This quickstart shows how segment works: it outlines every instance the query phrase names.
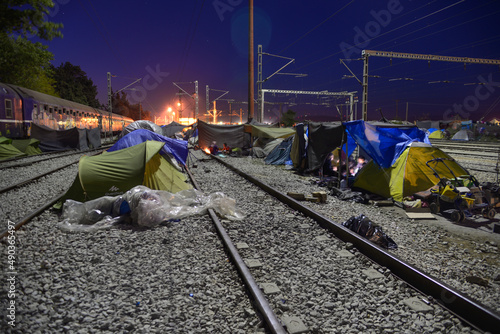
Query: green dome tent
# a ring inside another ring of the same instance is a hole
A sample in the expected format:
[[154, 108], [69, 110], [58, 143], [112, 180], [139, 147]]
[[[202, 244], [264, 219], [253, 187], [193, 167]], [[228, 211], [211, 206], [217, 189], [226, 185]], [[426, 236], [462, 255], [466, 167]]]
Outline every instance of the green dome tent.
[[123, 149], [94, 156], [84, 156], [79, 160], [78, 173], [71, 187], [55, 207], [60, 208], [65, 199], [70, 199], [83, 202], [105, 196], [114, 196], [121, 195], [136, 185], [143, 185], [154, 190], [162, 190], [174, 193], [183, 190], [192, 188], [186, 181], [186, 176], [180, 172], [164, 158], [159, 153], [165, 143], [154, 141], [147, 141], [140, 144]]
[[42, 152], [38, 146], [40, 142], [39, 140], [34, 138], [29, 138], [31, 139], [24, 139], [14, 140], [12, 141], [12, 145], [22, 152], [26, 153], [28, 155], [34, 155], [41, 154]]
[[12, 140], [8, 138], [4, 137], [0, 137], [0, 160], [10, 159], [15, 157], [26, 156], [26, 154], [21, 151], [14, 146], [12, 144]]

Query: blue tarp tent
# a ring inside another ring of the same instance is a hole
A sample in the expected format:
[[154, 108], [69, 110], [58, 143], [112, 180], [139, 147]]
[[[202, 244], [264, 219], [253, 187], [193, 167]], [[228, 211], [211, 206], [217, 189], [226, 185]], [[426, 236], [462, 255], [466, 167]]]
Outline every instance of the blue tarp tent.
[[425, 132], [414, 126], [408, 126], [394, 125], [383, 123], [368, 123], [360, 120], [343, 123], [349, 134], [353, 137], [356, 142], [380, 167], [387, 168], [392, 166], [397, 159], [409, 144], [415, 141], [430, 144]]
[[264, 160], [265, 164], [278, 165], [283, 165], [286, 161], [290, 160], [290, 154], [294, 137], [292, 136], [284, 140], [271, 151]]
[[188, 154], [187, 141], [174, 139], [162, 136], [156, 133], [149, 130], [143, 129], [138, 129], [134, 131], [127, 134], [116, 142], [108, 151], [109, 152], [120, 150], [129, 147], [142, 143], [149, 140], [154, 141], [164, 142], [165, 144], [162, 149], [163, 153], [169, 154], [173, 156], [180, 164], [185, 165]]

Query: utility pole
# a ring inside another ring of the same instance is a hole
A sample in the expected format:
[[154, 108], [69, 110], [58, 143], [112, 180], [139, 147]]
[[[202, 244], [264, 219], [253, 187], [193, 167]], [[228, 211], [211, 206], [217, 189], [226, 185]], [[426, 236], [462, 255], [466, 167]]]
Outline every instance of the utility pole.
[[[112, 112], [112, 97], [111, 78], [111, 73], [109, 72], [107, 72], [107, 76], [108, 92], [108, 101], [109, 117], [111, 120]], [[105, 132], [105, 142], [107, 139], [107, 132], [105, 129], [104, 134]], [[104, 122], [104, 127], [106, 126]]]
[[362, 117], [363, 121], [367, 122], [367, 109], [368, 89], [368, 63], [369, 55], [367, 54], [363, 54], [364, 63], [363, 70], [363, 81], [362, 86], [363, 90], [362, 95]]
[[[178, 105], [180, 108], [180, 102], [181, 98], [180, 96], [185, 94], [186, 95], [190, 96], [195, 102], [195, 108], [194, 115], [195, 119], [197, 119], [199, 111], [199, 102], [198, 85], [198, 81], [194, 81], [194, 82], [187, 82], [177, 83], [173, 82], [173, 85], [177, 87], [179, 89], [179, 93], [176, 94], [179, 95], [179, 100]], [[195, 91], [192, 95], [178, 85], [182, 84], [187, 84], [185, 83], [193, 84], [194, 83], [195, 87]], [[179, 120], [183, 117], [181, 113], [180, 115], [178, 115]], [[182, 109], [178, 111], [182, 112]]]
[[193, 83], [195, 83], [195, 115], [194, 119], [196, 119], [198, 118], [199, 110], [199, 103], [198, 86], [198, 82], [197, 80]]

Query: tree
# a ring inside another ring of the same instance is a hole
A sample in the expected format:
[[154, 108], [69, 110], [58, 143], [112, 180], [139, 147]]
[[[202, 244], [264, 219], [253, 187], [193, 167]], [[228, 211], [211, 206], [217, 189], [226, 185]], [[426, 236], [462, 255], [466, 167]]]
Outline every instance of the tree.
[[57, 67], [52, 66], [53, 77], [55, 81], [55, 89], [58, 95], [62, 98], [94, 107], [99, 108], [100, 104], [96, 97], [97, 95], [97, 88], [93, 82], [79, 66], [75, 66], [68, 62], [67, 62]]
[[136, 120], [148, 120], [152, 121], [152, 117], [150, 111], [142, 109], [142, 105], [138, 104], [130, 104], [127, 98], [127, 94], [124, 92], [113, 94], [113, 112]]
[[283, 114], [280, 123], [285, 127], [290, 127], [294, 125], [295, 124], [295, 120], [296, 112], [295, 112], [290, 109], [288, 111]]
[[0, 81], [14, 84], [51, 94], [55, 94], [52, 84], [50, 62], [54, 57], [41, 42], [28, 41], [34, 36], [44, 40], [50, 40], [56, 37], [62, 37], [60, 30], [63, 25], [47, 21], [47, 15], [54, 4], [52, 0], [3, 0], [0, 4]]

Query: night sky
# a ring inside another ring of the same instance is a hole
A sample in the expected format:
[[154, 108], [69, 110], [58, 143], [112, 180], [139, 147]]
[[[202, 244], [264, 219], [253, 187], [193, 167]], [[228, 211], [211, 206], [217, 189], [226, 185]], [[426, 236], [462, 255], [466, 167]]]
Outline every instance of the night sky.
[[[189, 93], [194, 93], [194, 80], [199, 82], [200, 114], [204, 114], [206, 85], [210, 87], [211, 100], [221, 94], [215, 90], [230, 91], [222, 99], [233, 99], [232, 110], [243, 109], [245, 122], [247, 105], [239, 102], [247, 102], [248, 50], [248, 2], [242, 0], [136, 1], [54, 0], [56, 6], [48, 17], [51, 21], [64, 23], [63, 38], [44, 43], [55, 56], [54, 66], [69, 62], [82, 68], [98, 87], [98, 100], [107, 105], [107, 72], [113, 73], [112, 86], [115, 92], [142, 77], [133, 90], [126, 90], [131, 103], [140, 103], [155, 116], [163, 116], [170, 105], [175, 111], [178, 90], [172, 83], [177, 83]], [[290, 1], [281, 0], [265, 1], [254, 0], [255, 54], [260, 43], [266, 53], [295, 59], [294, 63], [283, 69], [283, 73], [307, 74], [307, 76], [275, 75], [263, 84], [263, 88], [314, 91], [358, 91], [360, 103], [362, 87], [339, 60], [346, 59], [346, 64], [361, 81], [364, 63], [360, 59], [362, 49], [481, 58], [500, 59], [500, 1], [445, 0], [433, 1], [388, 0]], [[479, 65], [444, 62], [438, 62], [370, 57], [368, 120], [377, 120], [382, 117], [405, 119], [408, 106], [408, 121], [424, 118], [433, 119], [450, 119], [457, 115], [475, 120], [500, 117], [500, 67], [496, 65]], [[280, 102], [283, 110], [292, 109], [300, 119], [338, 120], [339, 116], [333, 100], [322, 97], [266, 94], [266, 103], [265, 122], [278, 119]], [[287, 59], [263, 55], [263, 78], [267, 77], [287, 63]], [[183, 115], [194, 116], [194, 99], [182, 95]], [[222, 120], [228, 120], [228, 102], [221, 100], [216, 106], [223, 111]], [[257, 53], [255, 59], [255, 80], [257, 80]], [[335, 100], [338, 105], [346, 102], [344, 98]], [[361, 117], [361, 102], [357, 109]]]

